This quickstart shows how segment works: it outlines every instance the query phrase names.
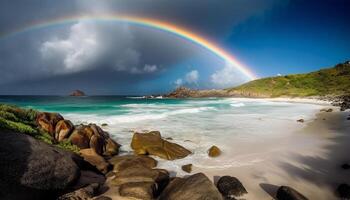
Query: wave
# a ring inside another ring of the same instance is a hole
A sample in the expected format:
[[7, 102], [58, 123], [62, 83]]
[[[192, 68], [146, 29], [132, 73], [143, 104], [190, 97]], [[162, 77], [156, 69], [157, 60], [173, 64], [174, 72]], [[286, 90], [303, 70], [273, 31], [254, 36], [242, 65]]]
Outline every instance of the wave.
[[233, 107], [242, 107], [246, 105], [243, 103], [231, 103], [230, 105]]
[[147, 97], [145, 96], [135, 96], [133, 97], [127, 97], [125, 98], [132, 99], [144, 99]]
[[65, 115], [67, 118], [79, 123], [86, 123], [90, 122], [95, 123], [106, 123], [110, 124], [121, 123], [129, 123], [147, 120], [154, 120], [166, 118], [169, 116], [175, 115], [186, 114], [191, 114], [212, 110], [216, 110], [215, 108], [209, 107], [199, 107], [197, 108], [188, 108], [170, 111], [166, 111], [161, 113], [157, 113], [137, 114], [130, 114], [132, 113], [121, 115], [110, 115], [110, 116], [94, 114], [69, 114]]

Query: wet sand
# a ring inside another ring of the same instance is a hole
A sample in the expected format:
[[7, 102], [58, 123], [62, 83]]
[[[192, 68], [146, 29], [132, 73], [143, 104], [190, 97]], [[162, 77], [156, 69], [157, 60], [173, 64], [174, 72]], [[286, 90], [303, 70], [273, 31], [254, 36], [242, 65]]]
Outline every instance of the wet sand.
[[[248, 150], [254, 147], [254, 152], [260, 152], [251, 155], [262, 161], [250, 165], [234, 167], [222, 170], [194, 168], [194, 173], [199, 172], [203, 172], [215, 182], [220, 176], [229, 175], [239, 178], [248, 191], [248, 195], [241, 197], [244, 199], [250, 199], [269, 200], [273, 199], [277, 189], [281, 185], [291, 186], [303, 194], [310, 199], [328, 200], [337, 199], [334, 192], [337, 186], [341, 183], [350, 183], [350, 170], [341, 169], [341, 165], [350, 161], [349, 151], [350, 145], [350, 121], [346, 119], [350, 112], [340, 112], [338, 108], [333, 108], [334, 112], [319, 112], [313, 119], [308, 121], [305, 127], [299, 131], [284, 137], [271, 141], [265, 141], [257, 145], [247, 147], [239, 146]], [[241, 149], [238, 151], [246, 151]]]

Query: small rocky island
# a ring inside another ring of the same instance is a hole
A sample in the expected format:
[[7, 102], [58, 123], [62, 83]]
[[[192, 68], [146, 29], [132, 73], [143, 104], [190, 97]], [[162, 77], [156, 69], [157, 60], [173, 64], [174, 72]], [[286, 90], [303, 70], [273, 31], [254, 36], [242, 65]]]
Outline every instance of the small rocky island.
[[76, 90], [71, 93], [70, 94], [69, 96], [86, 96], [84, 92], [80, 90]]

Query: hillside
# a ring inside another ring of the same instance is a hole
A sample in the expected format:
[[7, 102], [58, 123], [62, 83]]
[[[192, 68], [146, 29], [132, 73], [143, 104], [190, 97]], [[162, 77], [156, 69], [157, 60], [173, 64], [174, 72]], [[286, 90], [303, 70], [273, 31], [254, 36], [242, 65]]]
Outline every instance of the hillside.
[[226, 89], [227, 92], [232, 95], [247, 96], [270, 97], [278, 97], [282, 96], [299, 97], [314, 96], [337, 95], [350, 94], [350, 61], [344, 63], [336, 65], [335, 67], [304, 74], [299, 74], [265, 78], [252, 81], [237, 87]]
[[192, 98], [215, 97], [255, 97], [259, 98], [278, 97], [299, 97], [320, 96], [318, 97], [327, 96], [335, 96], [350, 95], [350, 61], [347, 62], [339, 64], [333, 67], [309, 73], [264, 78], [255, 80], [239, 86], [220, 90], [194, 90], [183, 87], [180, 87], [168, 94], [163, 96], [167, 98]]

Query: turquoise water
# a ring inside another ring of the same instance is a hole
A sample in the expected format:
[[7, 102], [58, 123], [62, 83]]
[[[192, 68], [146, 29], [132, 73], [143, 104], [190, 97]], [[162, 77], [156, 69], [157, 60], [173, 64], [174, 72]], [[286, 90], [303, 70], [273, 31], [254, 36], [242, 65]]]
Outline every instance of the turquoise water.
[[[295, 122], [302, 117], [306, 122], [313, 119], [316, 112], [321, 109], [322, 105], [302, 103], [280, 102], [258, 99], [218, 98], [196, 99], [147, 99], [115, 96], [85, 97], [12, 96], [0, 96], [0, 102], [15, 104], [22, 107], [38, 109], [38, 110], [61, 113], [64, 117], [76, 123], [84, 123], [109, 124], [104, 129], [110, 133], [115, 140], [122, 144], [122, 152], [127, 153], [131, 151], [129, 144], [134, 131], [142, 131], [159, 130], [163, 137], [171, 137], [173, 141], [191, 150], [194, 154], [184, 159], [171, 162], [161, 161], [160, 166], [180, 172], [181, 164], [191, 163], [198, 167], [211, 169], [226, 168], [244, 165], [248, 165], [260, 162], [260, 158], [252, 156], [264, 152], [256, 152], [252, 147], [262, 145], [267, 141], [272, 141], [276, 139], [285, 138], [297, 132], [306, 125]], [[207, 159], [207, 149], [212, 145], [218, 145], [225, 153], [217, 159]]]

